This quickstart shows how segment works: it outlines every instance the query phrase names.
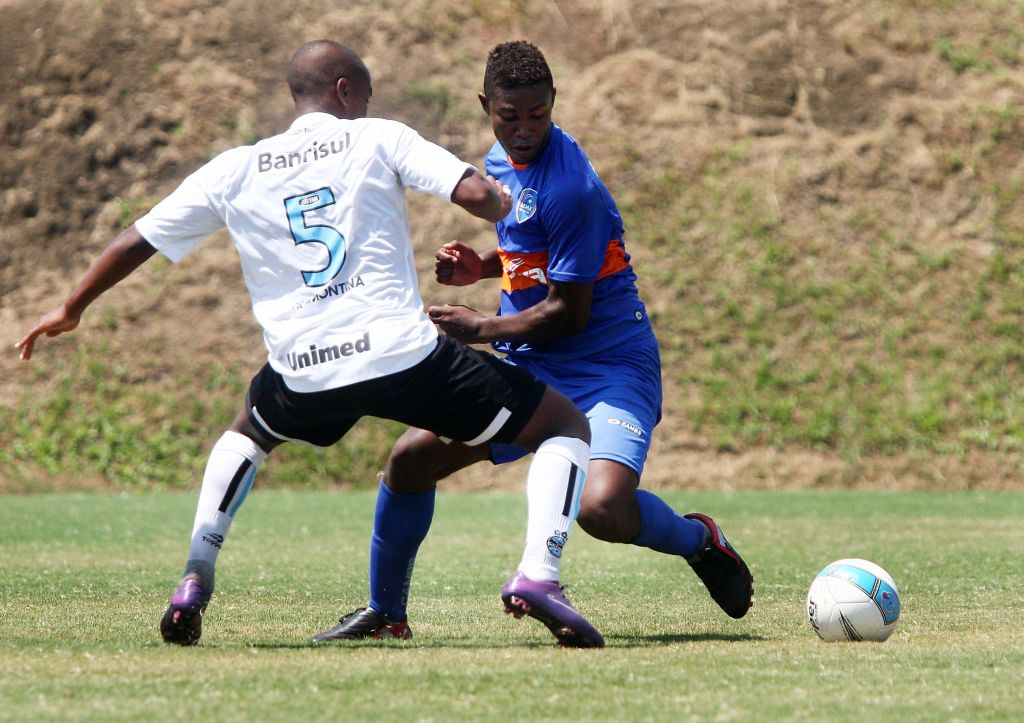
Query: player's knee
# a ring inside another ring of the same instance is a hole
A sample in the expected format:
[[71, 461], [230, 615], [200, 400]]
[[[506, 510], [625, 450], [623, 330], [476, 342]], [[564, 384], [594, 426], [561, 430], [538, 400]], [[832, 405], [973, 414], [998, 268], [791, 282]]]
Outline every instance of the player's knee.
[[566, 420], [570, 430], [566, 435], [581, 439], [589, 445], [591, 441], [591, 430], [589, 421], [583, 412], [573, 405], [570, 419]]
[[589, 422], [584, 414], [566, 397], [549, 386], [539, 404], [526, 426], [515, 440], [515, 444], [533, 452], [546, 440], [556, 437], [567, 437], [579, 439], [589, 445], [591, 440]]
[[396, 441], [389, 458], [385, 472], [385, 482], [392, 491], [399, 493], [412, 493], [431, 489], [442, 475], [443, 462], [438, 457], [436, 447], [444, 444], [433, 434], [424, 430], [410, 429]]
[[562, 436], [580, 439], [589, 445], [591, 441], [591, 433], [589, 421], [584, 413], [566, 397], [559, 394], [552, 396], [549, 406], [538, 411], [548, 420], [548, 433], [552, 436]]
[[581, 502], [580, 511], [577, 522], [587, 534], [597, 539], [608, 542], [625, 543], [631, 542], [636, 536], [635, 530], [633, 530], [626, 510], [612, 499], [592, 496], [588, 498], [585, 494]]

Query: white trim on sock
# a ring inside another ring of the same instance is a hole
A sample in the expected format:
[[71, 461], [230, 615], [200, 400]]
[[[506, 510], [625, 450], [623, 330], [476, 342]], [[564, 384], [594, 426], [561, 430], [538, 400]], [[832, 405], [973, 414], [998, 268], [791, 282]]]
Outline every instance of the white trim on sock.
[[578, 438], [572, 437], [552, 437], [545, 441], [538, 447], [537, 455], [544, 451], [559, 454], [586, 472], [588, 466], [590, 453], [590, 445]]
[[230, 430], [226, 430], [215, 444], [213, 449], [236, 452], [246, 458], [255, 466], [259, 466], [267, 457], [267, 453], [250, 438], [240, 433]]

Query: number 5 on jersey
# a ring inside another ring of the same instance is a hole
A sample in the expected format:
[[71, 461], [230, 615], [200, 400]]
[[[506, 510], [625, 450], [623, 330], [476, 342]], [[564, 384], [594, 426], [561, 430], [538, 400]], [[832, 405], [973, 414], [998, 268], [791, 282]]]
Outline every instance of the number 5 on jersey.
[[342, 234], [335, 228], [325, 225], [309, 225], [304, 214], [336, 203], [335, 198], [329, 186], [285, 199], [284, 203], [292, 236], [296, 246], [308, 243], [319, 243], [326, 247], [328, 254], [327, 264], [318, 271], [302, 271], [302, 275], [307, 286], [319, 287], [328, 283], [340, 272], [346, 257], [346, 242]]

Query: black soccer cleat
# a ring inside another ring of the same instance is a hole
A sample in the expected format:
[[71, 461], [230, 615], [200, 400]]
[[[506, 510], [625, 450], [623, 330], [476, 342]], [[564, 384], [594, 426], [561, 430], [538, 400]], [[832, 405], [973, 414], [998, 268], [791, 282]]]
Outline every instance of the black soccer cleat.
[[396, 639], [403, 640], [410, 639], [413, 635], [407, 619], [397, 622], [390, 621], [372, 608], [364, 607], [356, 610], [340, 619], [337, 626], [313, 636], [313, 642], [322, 642], [336, 640], [389, 639]]
[[698, 513], [690, 513], [684, 517], [702, 522], [708, 529], [704, 542], [699, 550], [685, 559], [707, 588], [714, 601], [730, 616], [737, 619], [742, 618], [753, 604], [753, 577], [744, 561], [728, 541], [717, 524], [708, 516]]

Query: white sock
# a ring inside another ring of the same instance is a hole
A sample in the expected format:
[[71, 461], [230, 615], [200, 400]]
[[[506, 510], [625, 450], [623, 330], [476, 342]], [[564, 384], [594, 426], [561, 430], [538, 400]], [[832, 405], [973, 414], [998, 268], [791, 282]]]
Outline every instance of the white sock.
[[257, 468], [266, 458], [267, 454], [247, 436], [227, 430], [216, 443], [209, 456], [205, 471], [192, 534], [186, 573], [198, 572], [211, 593], [214, 585], [214, 573], [217, 557], [225, 540], [235, 514], [251, 488]]
[[519, 570], [532, 579], [540, 581], [558, 581], [562, 549], [567, 539], [569, 530], [578, 515], [580, 500], [588, 466], [590, 449], [588, 444], [577, 438], [555, 437], [541, 443], [529, 468], [527, 484], [528, 518], [526, 544]]

